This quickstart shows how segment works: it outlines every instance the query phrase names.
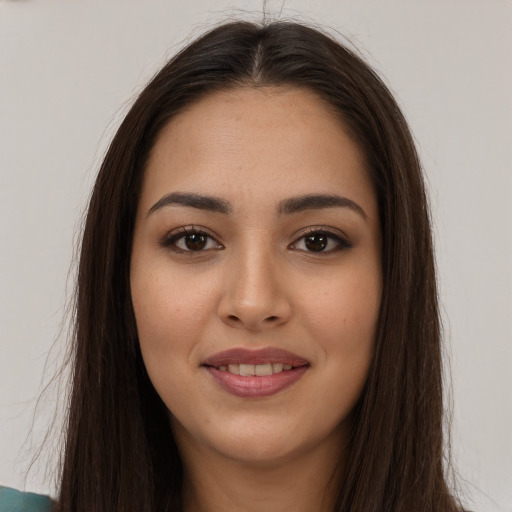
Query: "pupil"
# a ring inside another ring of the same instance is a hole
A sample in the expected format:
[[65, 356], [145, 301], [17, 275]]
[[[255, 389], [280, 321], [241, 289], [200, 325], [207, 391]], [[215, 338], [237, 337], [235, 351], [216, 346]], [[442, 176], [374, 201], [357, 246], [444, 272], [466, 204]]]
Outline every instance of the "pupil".
[[322, 234], [315, 234], [307, 237], [305, 242], [307, 247], [310, 251], [319, 252], [323, 251], [327, 245], [327, 236]]
[[187, 235], [185, 239], [185, 243], [188, 249], [193, 250], [200, 250], [204, 248], [206, 244], [207, 240], [206, 236], [200, 233], [191, 234]]

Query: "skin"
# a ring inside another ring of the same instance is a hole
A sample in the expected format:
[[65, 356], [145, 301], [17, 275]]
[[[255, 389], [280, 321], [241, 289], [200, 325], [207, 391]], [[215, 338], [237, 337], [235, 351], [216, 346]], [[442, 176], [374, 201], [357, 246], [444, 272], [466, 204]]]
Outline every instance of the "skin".
[[[334, 492], [327, 482], [341, 478], [352, 410], [362, 391], [372, 357], [381, 296], [380, 237], [377, 201], [361, 151], [335, 116], [313, 92], [296, 88], [246, 88], [207, 95], [171, 120], [159, 135], [146, 168], [136, 220], [131, 266], [131, 291], [143, 358], [152, 383], [169, 410], [171, 424], [185, 467], [184, 497], [186, 511], [301, 511], [328, 510], [333, 504]], [[238, 397], [224, 390], [201, 363], [218, 352], [239, 347], [251, 349], [275, 347], [291, 351], [310, 363], [306, 373], [294, 384], [270, 396], [254, 398]], [[352, 201], [356, 206], [336, 205], [312, 207], [289, 213], [278, 211], [284, 200], [310, 194], [337, 195]], [[179, 192], [218, 197], [228, 206], [229, 213], [161, 201], [167, 194]], [[190, 251], [193, 230], [205, 233], [205, 248]], [[325, 249], [315, 234], [311, 245], [304, 239], [311, 229], [327, 233]]]

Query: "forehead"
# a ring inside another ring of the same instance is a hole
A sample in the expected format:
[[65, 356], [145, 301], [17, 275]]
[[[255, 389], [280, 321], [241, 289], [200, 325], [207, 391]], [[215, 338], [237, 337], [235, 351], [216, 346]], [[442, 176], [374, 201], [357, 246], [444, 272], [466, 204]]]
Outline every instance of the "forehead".
[[269, 200], [273, 198], [277, 201], [285, 195], [338, 192], [373, 196], [373, 189], [366, 171], [364, 157], [358, 145], [352, 140], [339, 117], [315, 93], [308, 90], [291, 87], [246, 88], [215, 92], [199, 100], [175, 117], [163, 128], [152, 150], [146, 168], [141, 201], [158, 201], [158, 195], [178, 190], [214, 194], [234, 201], [248, 199], [258, 194]]

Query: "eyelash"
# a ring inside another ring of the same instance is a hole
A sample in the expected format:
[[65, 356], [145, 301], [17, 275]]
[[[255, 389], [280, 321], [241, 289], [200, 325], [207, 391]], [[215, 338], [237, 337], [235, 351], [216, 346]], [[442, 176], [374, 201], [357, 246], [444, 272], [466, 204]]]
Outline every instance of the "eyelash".
[[[297, 239], [289, 245], [289, 248], [294, 248], [301, 251], [312, 254], [329, 254], [353, 247], [347, 239], [347, 238], [338, 233], [335, 233], [322, 227], [310, 227]], [[305, 249], [297, 249], [298, 242], [304, 241], [305, 244], [308, 237], [313, 237], [316, 236], [325, 236], [327, 239], [327, 243], [335, 241], [335, 247], [327, 250], [323, 249], [319, 251], [313, 251]]]
[[[203, 252], [206, 250], [217, 249], [223, 249], [223, 246], [216, 241], [214, 237], [202, 228], [194, 226], [184, 226], [177, 229], [166, 236], [161, 245], [166, 248], [168, 248], [176, 252], [188, 254]], [[211, 241], [215, 242], [216, 247], [208, 247], [195, 250], [188, 248], [182, 248], [177, 245], [179, 241], [183, 240], [188, 236], [193, 236], [196, 235], [207, 237], [206, 245]]]
[[[202, 228], [194, 226], [183, 226], [172, 232], [161, 242], [162, 246], [176, 252], [190, 255], [213, 249], [219, 250], [224, 248], [221, 244], [216, 241], [215, 237], [208, 233]], [[328, 254], [353, 247], [348, 240], [339, 234], [333, 232], [320, 227], [311, 227], [287, 247], [288, 248], [311, 254]], [[297, 247], [301, 241], [307, 242], [307, 238], [316, 236], [320, 237], [325, 236], [327, 240], [327, 246], [335, 242], [335, 247], [325, 250], [325, 247], [318, 251], [303, 249]], [[190, 248], [177, 246], [180, 241], [184, 241], [187, 236], [196, 236], [194, 235], [204, 236], [206, 239], [205, 246], [195, 250]], [[216, 246], [208, 247], [212, 240]]]

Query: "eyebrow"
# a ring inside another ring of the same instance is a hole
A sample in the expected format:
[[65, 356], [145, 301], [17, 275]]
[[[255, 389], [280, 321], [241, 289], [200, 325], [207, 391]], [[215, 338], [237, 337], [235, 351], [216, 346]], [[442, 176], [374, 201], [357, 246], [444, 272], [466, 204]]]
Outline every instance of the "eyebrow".
[[[338, 207], [350, 209], [367, 220], [367, 216], [363, 208], [353, 201], [345, 197], [334, 194], [309, 194], [290, 198], [281, 201], [278, 205], [277, 212], [280, 214], [292, 214], [304, 211]], [[175, 205], [183, 206], [225, 214], [232, 214], [232, 208], [229, 202], [216, 197], [190, 193], [173, 192], [164, 196], [159, 200], [148, 210], [148, 216], [163, 207]]]
[[363, 208], [355, 202], [350, 199], [334, 194], [310, 194], [291, 198], [281, 201], [278, 206], [278, 213], [283, 214], [292, 214], [307, 210], [313, 210], [336, 207], [347, 208], [362, 216], [367, 221], [367, 216]]
[[166, 195], [158, 201], [149, 209], [148, 214], [149, 215], [162, 208], [167, 206], [176, 205], [191, 207], [198, 209], [227, 214], [231, 213], [232, 209], [229, 203], [219, 198], [190, 193], [185, 193], [175, 192]]

